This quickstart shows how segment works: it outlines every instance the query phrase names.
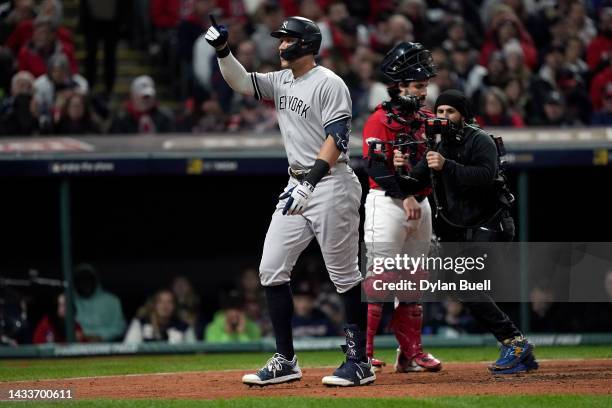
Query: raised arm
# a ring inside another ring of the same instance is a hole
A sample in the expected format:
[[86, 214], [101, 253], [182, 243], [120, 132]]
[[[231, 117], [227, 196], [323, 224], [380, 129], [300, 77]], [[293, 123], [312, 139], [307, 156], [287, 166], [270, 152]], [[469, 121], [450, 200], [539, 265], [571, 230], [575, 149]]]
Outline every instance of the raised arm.
[[230, 87], [235, 91], [245, 95], [254, 96], [255, 92], [252, 76], [248, 73], [242, 65], [232, 54], [227, 41], [229, 34], [226, 25], [217, 25], [215, 18], [210, 14], [211, 24], [204, 37], [210, 45], [215, 48], [220, 69], [223, 77]]

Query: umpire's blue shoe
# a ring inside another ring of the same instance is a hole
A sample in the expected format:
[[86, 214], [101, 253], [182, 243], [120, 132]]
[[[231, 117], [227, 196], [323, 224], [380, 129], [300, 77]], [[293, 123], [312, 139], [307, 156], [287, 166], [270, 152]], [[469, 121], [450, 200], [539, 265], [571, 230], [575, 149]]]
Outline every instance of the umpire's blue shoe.
[[370, 359], [366, 357], [365, 350], [365, 338], [364, 333], [360, 331], [356, 325], [346, 325], [344, 330], [346, 335], [346, 346], [342, 347], [346, 355], [346, 360], [334, 371], [333, 375], [323, 377], [322, 384], [329, 386], [341, 386], [343, 387], [365, 385], [374, 382], [376, 376], [373, 371]]
[[527, 356], [524, 360], [512, 368], [497, 370], [490, 367], [491, 374], [496, 375], [503, 375], [524, 373], [538, 369], [539, 365], [535, 358], [536, 357], [532, 354]]
[[507, 370], [517, 366], [533, 354], [534, 346], [522, 337], [515, 337], [517, 338], [507, 340], [502, 343], [500, 352], [500, 356], [496, 362], [491, 365], [490, 369], [492, 371]]
[[302, 373], [297, 361], [297, 356], [294, 356], [291, 361], [287, 360], [283, 355], [276, 353], [273, 357], [268, 360], [264, 366], [256, 374], [245, 374], [242, 379], [243, 384], [264, 386], [268, 385], [284, 383], [301, 380], [302, 376]]

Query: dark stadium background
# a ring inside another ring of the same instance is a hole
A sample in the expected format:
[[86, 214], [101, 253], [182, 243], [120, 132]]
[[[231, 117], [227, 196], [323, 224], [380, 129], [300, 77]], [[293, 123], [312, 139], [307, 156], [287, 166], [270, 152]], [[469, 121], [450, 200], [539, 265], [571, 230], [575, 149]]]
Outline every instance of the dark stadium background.
[[[77, 262], [89, 262], [97, 267], [103, 286], [118, 295], [122, 301], [126, 318], [132, 315], [148, 296], [180, 274], [189, 276], [203, 299], [204, 315], [211, 315], [217, 308], [220, 289], [232, 287], [240, 270], [249, 265], [257, 266], [267, 227], [277, 196], [286, 182], [286, 176], [265, 176], [103, 177], [80, 177], [71, 180], [72, 204], [73, 259]], [[529, 241], [609, 241], [612, 222], [609, 181], [612, 177], [612, 168], [608, 167], [530, 169]], [[5, 277], [23, 277], [32, 267], [43, 277], [60, 278], [59, 178], [24, 178], [0, 178], [2, 186], [0, 247], [2, 252], [0, 267]], [[303, 255], [316, 262], [321, 262], [318, 247], [314, 242]], [[40, 302], [35, 302], [30, 315], [33, 322], [42, 314]], [[516, 193], [517, 172], [509, 171], [512, 189]], [[295, 274], [305, 273], [299, 260]], [[319, 271], [323, 280], [326, 275], [322, 262]]]

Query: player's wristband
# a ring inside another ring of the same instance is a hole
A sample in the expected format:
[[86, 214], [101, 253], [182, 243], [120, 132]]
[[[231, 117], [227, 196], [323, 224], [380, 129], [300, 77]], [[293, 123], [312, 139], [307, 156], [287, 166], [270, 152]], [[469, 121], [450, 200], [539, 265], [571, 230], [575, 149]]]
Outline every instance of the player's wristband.
[[309, 171], [304, 180], [314, 187], [323, 177], [329, 173], [330, 168], [329, 163], [324, 160], [320, 159], [316, 159], [316, 160], [311, 170]]
[[224, 47], [221, 49], [216, 51], [217, 58], [222, 58], [227, 57], [230, 53], [230, 48], [228, 44], [226, 43]]

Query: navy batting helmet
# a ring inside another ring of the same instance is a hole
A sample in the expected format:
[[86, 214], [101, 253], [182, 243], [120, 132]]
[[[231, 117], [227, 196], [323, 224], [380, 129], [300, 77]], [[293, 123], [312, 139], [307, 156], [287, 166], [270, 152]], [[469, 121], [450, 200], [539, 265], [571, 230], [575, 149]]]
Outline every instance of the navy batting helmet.
[[288, 18], [284, 21], [279, 29], [271, 33], [272, 37], [280, 38], [286, 36], [298, 39], [297, 42], [281, 52], [281, 57], [286, 60], [290, 61], [309, 54], [318, 54], [322, 39], [322, 36], [319, 27], [311, 20], [298, 16], [294, 16]]
[[419, 81], [426, 80], [436, 75], [436, 68], [430, 51], [424, 48], [421, 43], [403, 42], [396, 46], [385, 55], [381, 64], [381, 70], [386, 79], [391, 82], [410, 81]]

